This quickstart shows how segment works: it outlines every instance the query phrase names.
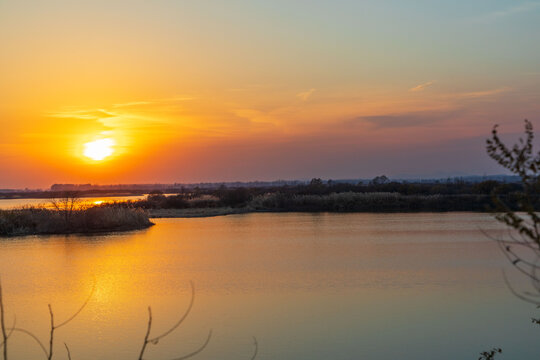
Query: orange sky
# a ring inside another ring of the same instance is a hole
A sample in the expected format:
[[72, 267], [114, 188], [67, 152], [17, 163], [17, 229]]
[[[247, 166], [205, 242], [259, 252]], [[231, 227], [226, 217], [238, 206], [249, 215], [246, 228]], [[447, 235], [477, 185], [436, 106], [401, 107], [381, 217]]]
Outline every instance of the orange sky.
[[[540, 7], [531, 3], [480, 1], [474, 5], [459, 1], [451, 7], [443, 2], [417, 2], [411, 7], [395, 1], [362, 2], [298, 1], [253, 2], [245, 1], [187, 2], [98, 1], [85, 3], [62, 1], [3, 1], [0, 5], [0, 167], [0, 187], [47, 187], [53, 183], [89, 183], [183, 182], [312, 178], [367, 178], [384, 173], [390, 176], [441, 176], [501, 172], [484, 154], [483, 141], [494, 123], [501, 123], [503, 132], [520, 132], [524, 117], [537, 122], [540, 106], [540, 54], [536, 41], [540, 32]], [[105, 138], [114, 140], [114, 155], [102, 161], [93, 161], [83, 155], [84, 143]]]

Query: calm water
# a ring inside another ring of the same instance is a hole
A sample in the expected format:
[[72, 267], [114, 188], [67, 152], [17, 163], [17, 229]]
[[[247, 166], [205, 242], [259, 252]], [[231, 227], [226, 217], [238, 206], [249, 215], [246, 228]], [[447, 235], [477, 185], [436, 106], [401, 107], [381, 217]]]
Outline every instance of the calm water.
[[[193, 219], [156, 219], [156, 226], [144, 231], [102, 236], [49, 236], [0, 239], [0, 272], [4, 287], [8, 324], [16, 314], [18, 326], [32, 331], [45, 342], [48, 338], [48, 303], [52, 304], [58, 322], [66, 318], [84, 301], [95, 280], [97, 289], [89, 304], [73, 322], [58, 330], [55, 346], [57, 358], [66, 358], [63, 341], [69, 345], [74, 359], [133, 359], [137, 357], [146, 330], [148, 305], [153, 306], [155, 334], [165, 330], [182, 314], [189, 301], [189, 279], [196, 283], [196, 298], [192, 313], [178, 330], [147, 351], [146, 359], [165, 359], [178, 357], [195, 349], [205, 340], [209, 328], [214, 330], [209, 347], [195, 359], [251, 359], [253, 335], [259, 342], [259, 359], [407, 359], [476, 359], [480, 351], [497, 345], [504, 349], [504, 359], [539, 358], [539, 330], [530, 321], [536, 309], [511, 295], [503, 281], [501, 270], [508, 267], [498, 249], [479, 229], [498, 235], [505, 229], [485, 214], [451, 213], [447, 214], [255, 214]], [[14, 334], [10, 342], [10, 359], [33, 359], [42, 356], [37, 345], [21, 334]], [[512, 280], [517, 287], [521, 285], [520, 276]]]

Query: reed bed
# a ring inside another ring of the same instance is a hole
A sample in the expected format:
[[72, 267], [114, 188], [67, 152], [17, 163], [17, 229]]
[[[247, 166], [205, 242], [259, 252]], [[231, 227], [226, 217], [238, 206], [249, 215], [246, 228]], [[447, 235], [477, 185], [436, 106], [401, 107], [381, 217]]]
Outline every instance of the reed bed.
[[43, 234], [93, 233], [116, 231], [122, 231], [142, 229], [153, 225], [145, 211], [140, 209], [121, 207], [93, 207], [80, 209], [66, 210], [54, 210], [45, 208], [31, 207], [9, 210], [0, 210], [0, 236], [13, 236]]

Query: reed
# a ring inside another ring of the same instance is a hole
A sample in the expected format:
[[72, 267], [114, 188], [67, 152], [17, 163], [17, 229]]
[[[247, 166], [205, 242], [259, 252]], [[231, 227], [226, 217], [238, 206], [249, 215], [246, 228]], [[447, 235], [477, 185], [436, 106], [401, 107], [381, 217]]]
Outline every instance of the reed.
[[148, 215], [143, 209], [139, 209], [123, 207], [94, 207], [83, 209], [70, 210], [69, 217], [64, 213], [69, 210], [56, 210], [43, 208], [29, 207], [11, 210], [0, 210], [0, 236], [12, 236], [42, 234], [94, 233], [105, 232], [134, 230], [146, 228], [154, 224], [149, 219]]

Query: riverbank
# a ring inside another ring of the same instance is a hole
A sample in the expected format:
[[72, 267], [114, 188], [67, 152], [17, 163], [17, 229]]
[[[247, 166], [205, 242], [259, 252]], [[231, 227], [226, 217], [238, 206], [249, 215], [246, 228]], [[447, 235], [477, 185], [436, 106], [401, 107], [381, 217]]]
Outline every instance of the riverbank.
[[138, 230], [147, 228], [153, 225], [149, 218], [148, 213], [140, 209], [116, 207], [94, 207], [80, 210], [54, 210], [42, 208], [26, 208], [10, 210], [0, 210], [0, 236], [13, 236], [59, 234], [86, 234]]
[[247, 213], [258, 212], [254, 210], [247, 208], [239, 208], [224, 207], [220, 208], [198, 208], [176, 209], [149, 209], [148, 214], [149, 218], [188, 218], [209, 217], [229, 215], [236, 214], [245, 214]]

